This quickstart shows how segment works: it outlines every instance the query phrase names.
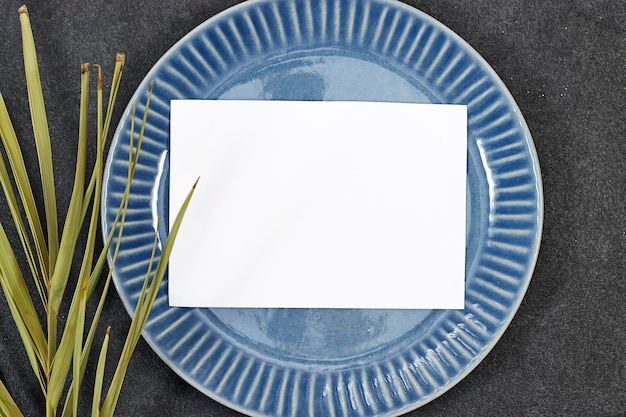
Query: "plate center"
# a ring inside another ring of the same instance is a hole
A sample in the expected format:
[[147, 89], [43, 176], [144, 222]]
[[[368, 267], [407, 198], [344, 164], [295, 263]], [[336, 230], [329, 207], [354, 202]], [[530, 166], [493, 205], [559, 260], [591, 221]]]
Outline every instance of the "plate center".
[[[421, 310], [287, 309], [198, 309], [199, 314], [213, 326], [219, 328], [225, 335], [269, 358], [312, 366], [344, 365], [369, 362], [386, 356], [417, 339], [419, 335], [428, 330], [441, 311]], [[338, 100], [434, 103], [441, 102], [416, 79], [385, 61], [368, 54], [334, 48], [318, 48], [310, 50], [284, 52], [237, 70], [206, 97], [212, 99], [249, 100], [312, 100], [331, 101]], [[470, 183], [468, 182], [467, 210], [471, 213]], [[468, 233], [471, 222], [468, 214]]]
[[440, 311], [424, 310], [369, 310], [347, 309], [198, 309], [197, 311], [231, 338], [265, 356], [279, 361], [310, 366], [365, 364], [373, 360], [380, 359], [396, 350], [401, 349], [429, 328], [431, 323], [439, 316]]
[[318, 48], [311, 50], [284, 52], [258, 63], [254, 62], [238, 70], [208, 96], [213, 99], [280, 100], [303, 100], [384, 101], [422, 103], [438, 102], [415, 78], [409, 76], [386, 62], [368, 54], [357, 54], [353, 51], [334, 48]]

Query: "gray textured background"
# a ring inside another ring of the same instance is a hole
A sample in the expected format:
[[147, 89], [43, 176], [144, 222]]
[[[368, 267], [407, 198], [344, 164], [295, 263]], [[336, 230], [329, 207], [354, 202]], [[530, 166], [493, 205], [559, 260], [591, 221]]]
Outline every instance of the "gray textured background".
[[[626, 276], [626, 2], [610, 0], [562, 1], [496, 1], [410, 0], [410, 4], [441, 21], [472, 45], [494, 68], [514, 96], [532, 132], [542, 168], [545, 198], [545, 224], [542, 246], [535, 273], [526, 297], [511, 325], [489, 356], [467, 377], [449, 392], [408, 416], [626, 416]], [[85, 61], [102, 63], [110, 75], [115, 51], [127, 53], [127, 64], [119, 96], [117, 118], [142, 78], [163, 53], [181, 37], [209, 17], [239, 1], [147, 0], [50, 1], [34, 0], [28, 4], [36, 40], [52, 132], [59, 198], [67, 204], [73, 178], [71, 171], [74, 159], [79, 90], [79, 64]], [[118, 409], [118, 416], [235, 416], [240, 415], [203, 396], [175, 375], [142, 340], [130, 367]], [[0, 0], [0, 87], [20, 135], [27, 139], [30, 131], [21, 57], [21, 43], [17, 10], [21, 3], [13, 0]], [[4, 299], [0, 303], [0, 375], [28, 415], [43, 416], [43, 406], [36, 382], [29, 369]], [[121, 348], [129, 319], [114, 290], [110, 291], [102, 323], [113, 325], [111, 351], [114, 357]], [[0, 199], [0, 220], [7, 217], [4, 201]], [[24, 144], [25, 150], [34, 161], [34, 147]]]

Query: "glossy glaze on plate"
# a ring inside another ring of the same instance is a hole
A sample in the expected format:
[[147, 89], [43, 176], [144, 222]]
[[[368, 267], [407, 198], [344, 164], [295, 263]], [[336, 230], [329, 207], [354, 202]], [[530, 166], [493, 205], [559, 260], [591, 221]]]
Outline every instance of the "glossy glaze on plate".
[[[187, 309], [168, 307], [166, 279], [144, 335], [163, 360], [197, 389], [233, 408], [253, 416], [396, 416], [423, 405], [452, 387], [488, 353], [512, 319], [531, 277], [539, 245], [542, 216], [542, 201], [539, 169], [532, 141], [521, 114], [503, 84], [478, 54], [448, 29], [423, 13], [393, 0], [255, 0], [238, 5], [204, 23], [174, 46], [153, 68], [135, 94], [140, 124], [149, 81], [156, 81], [119, 259], [113, 271], [117, 290], [131, 313], [141, 286], [159, 216], [167, 220], [169, 103], [171, 99], [361, 100], [467, 104], [469, 121], [466, 299], [465, 310]], [[109, 231], [125, 185], [131, 118], [129, 105], [118, 128], [108, 159], [103, 207], [104, 231]], [[160, 236], [167, 236], [166, 226], [158, 226]]]

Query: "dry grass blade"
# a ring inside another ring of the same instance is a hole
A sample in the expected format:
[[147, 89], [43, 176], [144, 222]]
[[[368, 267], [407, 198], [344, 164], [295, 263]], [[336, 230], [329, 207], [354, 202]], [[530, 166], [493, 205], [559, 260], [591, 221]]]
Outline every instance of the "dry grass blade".
[[[90, 300], [92, 294], [98, 281], [106, 259], [106, 254], [110, 246], [116, 227], [126, 205], [128, 195], [126, 194], [120, 205], [114, 226], [107, 239], [98, 260], [91, 271], [98, 225], [104, 156], [105, 133], [111, 118], [107, 118], [105, 125], [98, 127], [98, 139], [96, 160], [93, 174], [94, 182], [93, 189], [95, 196], [88, 190], [84, 197], [88, 203], [93, 196], [92, 211], [84, 257], [79, 274], [79, 283], [87, 283], [86, 301]], [[62, 380], [69, 370], [69, 360], [62, 358], [70, 353], [72, 333], [75, 325], [75, 315], [77, 298], [75, 293], [70, 310], [68, 322], [57, 354], [60, 355], [59, 372], [53, 372], [53, 380]], [[88, 335], [85, 340], [80, 363], [80, 378], [82, 378], [86, 370], [87, 358], [90, 353], [96, 330], [110, 283], [110, 273], [106, 281], [98, 306], [94, 314]], [[119, 85], [119, 79], [123, 68], [120, 64], [120, 54], [118, 54], [111, 92], [111, 96], [114, 96]], [[68, 405], [75, 401], [74, 381], [69, 390], [62, 416], [69, 416], [70, 407]], [[102, 119], [102, 93], [101, 74], [99, 69], [98, 74], [98, 124]], [[107, 114], [111, 114], [113, 104], [111, 103], [107, 109]], [[61, 394], [60, 390], [54, 393], [54, 399], [58, 398]], [[132, 182], [132, 176], [128, 176], [128, 183]], [[129, 173], [134, 172], [134, 168], [130, 166]]]
[[[105, 282], [96, 311], [95, 311], [90, 329], [85, 342], [80, 365], [81, 378], [83, 377], [86, 370], [87, 361], [94, 338], [98, 323], [101, 315], [111, 282], [112, 274], [112, 270], [110, 270]], [[91, 277], [88, 281], [87, 299], [90, 298], [89, 289], [96, 280], [95, 277], [99, 276], [106, 257], [106, 253], [112, 241], [113, 233], [116, 229], [120, 219], [116, 218], [102, 253]], [[59, 363], [53, 370], [52, 380], [60, 379], [68, 373], [69, 369], [69, 355], [59, 353], [59, 358], [66, 358]], [[64, 352], [70, 349], [73, 335], [67, 329], [75, 329], [75, 320], [66, 324], [66, 331], [59, 347], [59, 352]], [[70, 405], [74, 400], [76, 394], [74, 382], [73, 381], [69, 388], [66, 400], [62, 414], [62, 417], [72, 417]], [[61, 390], [53, 392], [55, 402], [59, 399], [61, 394]], [[112, 264], [113, 266], [119, 249], [119, 244], [114, 253]], [[120, 207], [118, 211], [119, 217], [124, 217], [123, 211], [124, 207]], [[126, 198], [122, 201], [122, 206], [125, 206]], [[76, 317], [71, 312], [71, 317]]]
[[0, 417], [23, 417], [23, 415], [8, 391], [0, 379]]
[[17, 261], [3, 227], [0, 224], [0, 283], [8, 303], [14, 320], [26, 349], [31, 366], [44, 390], [43, 379], [40, 366], [47, 364], [47, 351], [46, 340], [29, 293]]
[[[7, 171], [4, 156], [0, 153], [0, 181], [31, 273], [46, 312], [47, 332], [44, 332], [13, 248], [0, 223], [0, 284], [26, 351], [27, 357], [44, 395], [47, 417], [55, 417], [64, 391], [66, 393], [62, 417], [74, 417], [78, 415], [80, 385], [84, 378], [97, 327], [112, 278], [112, 270], [120, 250], [132, 183], [136, 170], [147, 119], [153, 85], [151, 83], [139, 133], [135, 134], [135, 106], [132, 115], [127, 184], [111, 229], [102, 250], [94, 264], [100, 213], [104, 166], [104, 146], [110, 125], [125, 58], [121, 53], [117, 56], [106, 115], [103, 111], [102, 74], [98, 65], [97, 112], [97, 156], [88, 185], [85, 190], [87, 163], [90, 65], [82, 65], [78, 141], [74, 186], [60, 240], [58, 226], [51, 144], [33, 36], [27, 9], [24, 5], [19, 10], [28, 96], [42, 185], [47, 233], [45, 237], [20, 147], [3, 99], [0, 94], [0, 135], [11, 170]], [[195, 184], [175, 221], [158, 262], [153, 272], [157, 243], [156, 234], [152, 255], [142, 291], [123, 351], [107, 394], [103, 401], [104, 370], [109, 340], [108, 328], [99, 356], [92, 407], [93, 416], [112, 416], [118, 400], [122, 384], [130, 359], [146, 322], [165, 272], [170, 253], [181, 221], [194, 189]], [[87, 239], [84, 244], [80, 269], [72, 292], [70, 305], [60, 342], [57, 347], [58, 314], [65, 295], [77, 254], [78, 236], [85, 223], [91, 207]], [[110, 269], [86, 335], [88, 303], [96, 287], [114, 241]], [[0, 382], [0, 417], [18, 417], [22, 415], [6, 387]], [[66, 391], [70, 367], [72, 367], [71, 385]], [[13, 186], [18, 189], [19, 201]]]
[[[0, 137], [5, 148], [15, 183], [21, 199], [26, 218], [28, 222], [35, 247], [35, 251], [39, 260], [40, 273], [33, 277], [38, 281], [37, 286], [45, 286], [44, 280], [48, 278], [48, 254], [43, 231], [30, 182], [18, 140], [16, 135], [3, 98], [0, 93]], [[27, 250], [32, 253], [31, 249]]]
[[[40, 368], [40, 364], [34, 343], [29, 333], [25, 320], [20, 313], [19, 307], [14, 299], [9, 296], [6, 296], [8, 305], [21, 338], [31, 367], [37, 378], [43, 393], [46, 393], [46, 384]], [[7, 292], [6, 287], [7, 289], [4, 273], [0, 270], [0, 281], [3, 291]]]
[[11, 184], [9, 175], [5, 165], [4, 160], [0, 154], [0, 184], [3, 190], [15, 225], [20, 239], [20, 242], [24, 251], [31, 274], [34, 278], [38, 294], [43, 305], [46, 306], [47, 302], [47, 294], [44, 288], [43, 283], [39, 277], [37, 272], [36, 261], [28, 240], [28, 234], [21, 216], [19, 206]]
[[23, 5], [19, 10], [22, 38], [24, 62], [32, 124], [39, 161], [39, 165], [43, 191], [46, 216], [48, 240], [48, 269], [52, 272], [56, 261], [59, 243], [58, 238], [58, 226], [55, 189], [51, 144], [46, 113], [36, 54], [36, 50], [27, 8]]
[[[51, 384], [58, 388], [53, 391], [49, 392], [50, 398], [57, 404], [61, 396], [62, 390], [62, 384], [60, 384], [66, 377], [70, 367], [71, 351], [74, 347], [72, 343], [76, 335], [76, 320], [77, 314], [73, 311], [80, 307], [77, 305], [78, 299], [75, 298], [72, 302], [65, 331], [57, 354], [58, 361], [55, 365], [51, 378]], [[98, 323], [102, 312], [111, 281], [112, 271], [110, 270], [104, 285], [97, 308], [94, 314], [89, 332], [85, 340], [80, 365], [80, 378], [82, 379], [86, 370], [87, 361], [93, 342]], [[106, 253], [110, 246], [113, 239], [113, 234], [116, 230], [117, 226], [120, 222], [119, 218], [116, 218], [102, 253], [90, 277], [85, 281], [87, 285], [86, 300], [90, 299], [89, 289], [97, 282], [106, 258]], [[62, 415], [62, 417], [68, 417], [72, 416], [70, 406], [74, 400], [76, 393], [74, 387], [74, 381], [69, 388]], [[124, 207], [128, 198], [124, 198], [122, 204], [118, 211], [120, 218], [124, 216]], [[116, 248], [112, 263], [114, 263], [119, 247]]]
[[100, 413], [101, 398], [104, 378], [104, 374], [106, 358], [108, 349], [108, 345], [110, 333], [110, 325], [107, 329], [101, 350], [96, 371], [96, 375], [95, 379], [94, 390], [92, 405], [92, 417], [98, 417]]
[[[82, 287], [79, 307], [76, 330], [74, 338], [73, 365], [73, 379], [72, 384], [76, 387], [80, 387], [82, 377], [81, 372], [81, 364], [83, 349], [82, 345], [84, 332], [86, 308], [86, 290], [87, 286], [85, 281]], [[73, 411], [73, 416], [78, 416], [78, 395], [73, 395], [72, 407]]]
[[[98, 151], [103, 152], [105, 140], [108, 134], [111, 122], [117, 94], [119, 88], [125, 62], [125, 55], [119, 52], [116, 56], [115, 68], [111, 84], [109, 99], [107, 106], [107, 111], [103, 121], [102, 75], [100, 66], [98, 64], [97, 99], [97, 117], [98, 137], [101, 142]], [[84, 219], [88, 205], [87, 203], [91, 198], [91, 194], [95, 186], [96, 179], [102, 179], [102, 172], [99, 172], [95, 169], [90, 180], [84, 200], [82, 218]], [[96, 163], [102, 159], [98, 158]], [[99, 197], [95, 199], [99, 201]]]
[[100, 154], [101, 150], [100, 145], [100, 141], [103, 136], [103, 108], [102, 85], [102, 69], [100, 65], [94, 64], [94, 67], [98, 68], [97, 77], [97, 133], [98, 143], [97, 150], [98, 154], [96, 158], [96, 166], [91, 177], [86, 191], [84, 197], [82, 206], [83, 210], [81, 216], [81, 223], [84, 221], [91, 199], [93, 193], [96, 185], [96, 180], [102, 178], [102, 173], [97, 170], [97, 166], [100, 160]]
[[[153, 304], [157, 292], [165, 272], [165, 267], [161, 270], [157, 267], [159, 274], [155, 274], [150, 287], [149, 297], [145, 297], [147, 283], [151, 276], [152, 258], [144, 284], [125, 344], [114, 375], [100, 412], [100, 416], [107, 417], [113, 415], [121, 390], [125, 374], [132, 355], [145, 324], [143, 311], [149, 311]], [[141, 148], [153, 86], [153, 82], [150, 87], [135, 152], [133, 153], [133, 145], [134, 133], [130, 137], [128, 180], [124, 194], [123, 200], [126, 200], [119, 228], [117, 241], [113, 256], [113, 263], [117, 257], [121, 240], [130, 187]], [[165, 257], [161, 256], [159, 266], [162, 262], [166, 265], [177, 232], [192, 194], [193, 188], [176, 219], [164, 247]], [[134, 132], [135, 109], [134, 105], [131, 120], [131, 132]], [[112, 264], [107, 282], [111, 279]], [[156, 247], [156, 235], [155, 237], [154, 250]]]
[[[183, 218], [197, 184], [197, 181], [188, 194], [173, 223], [159, 259], [152, 281], [146, 294], [145, 287], [139, 298], [138, 305], [132, 320], [131, 327], [113, 378], [103, 405], [101, 412], [101, 417], [112, 417], [119, 398], [125, 374], [133, 352], [144, 328], [164, 276], [172, 249]], [[146, 279], [146, 281], [151, 274], [149, 270]]]
[[[88, 206], [92, 200], [92, 210], [87, 241], [79, 275], [78, 288], [83, 282], [87, 284], [86, 301], [90, 300], [106, 260], [106, 254], [113, 238], [113, 231], [109, 234], [107, 241], [93, 269], [92, 265], [98, 225], [104, 156], [104, 145], [111, 118], [107, 117], [104, 126], [98, 128], [97, 154], [92, 178], [94, 185], [82, 196], [84, 205]], [[79, 300], [79, 293], [75, 292], [68, 314], [68, 318], [58, 350], [55, 365], [52, 371], [49, 398], [56, 407], [61, 398], [63, 385], [69, 371], [74, 346], [73, 341], [76, 336], [76, 329]], [[108, 282], [103, 291], [100, 304], [93, 318], [90, 330], [85, 342], [80, 365], [81, 370], [80, 379], [84, 374], [87, 362], [86, 358], [89, 354], [104, 300], [108, 291]], [[110, 95], [115, 98], [123, 68], [123, 61], [118, 54]], [[70, 409], [69, 405], [74, 401], [74, 382], [68, 393], [62, 415], [68, 417]], [[99, 70], [98, 83], [98, 120], [101, 121], [102, 103], [100, 75]], [[109, 100], [107, 115], [113, 112], [113, 101]], [[80, 214], [81, 224], [85, 214], [84, 208]], [[128, 181], [133, 180], [130, 176]]]
[[102, 134], [103, 138], [107, 136], [111, 121], [113, 112], [114, 105], [121, 80], [122, 72], [125, 62], [125, 55], [119, 52], [116, 56], [116, 62], [113, 79], [111, 85], [109, 101], [107, 107], [107, 111]]
[[[64, 226], [59, 253], [50, 284], [50, 291], [48, 307], [48, 344], [55, 344], [54, 348], [49, 346], [49, 352], [54, 355], [56, 346], [56, 335], [58, 311], [67, 285], [76, 247], [77, 240], [82, 224], [81, 214], [84, 195], [84, 182], [86, 165], [87, 145], [87, 134], [89, 102], [89, 79], [90, 69], [89, 64], [83, 64], [81, 71], [81, 91], [78, 147], [74, 186]], [[76, 286], [76, 291], [80, 291], [81, 285]]]

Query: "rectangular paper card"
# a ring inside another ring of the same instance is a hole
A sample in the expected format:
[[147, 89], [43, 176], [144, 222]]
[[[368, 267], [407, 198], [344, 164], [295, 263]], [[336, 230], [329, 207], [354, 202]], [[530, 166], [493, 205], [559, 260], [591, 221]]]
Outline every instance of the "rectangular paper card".
[[196, 178], [201, 177], [171, 255], [169, 271], [169, 305], [194, 307], [285, 308], [460, 309], [464, 308], [467, 138], [467, 110], [465, 106], [397, 103], [179, 100], [171, 102], [170, 185], [170, 219], [174, 216]]

